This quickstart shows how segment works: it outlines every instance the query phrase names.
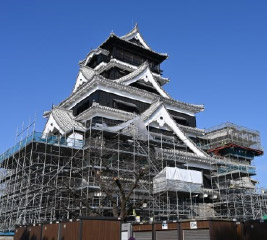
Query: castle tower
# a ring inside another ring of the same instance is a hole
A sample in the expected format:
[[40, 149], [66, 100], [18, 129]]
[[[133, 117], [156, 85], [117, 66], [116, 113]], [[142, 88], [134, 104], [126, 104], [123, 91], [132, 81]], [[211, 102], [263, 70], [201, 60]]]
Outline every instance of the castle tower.
[[266, 214], [266, 193], [256, 193], [255, 181], [250, 178], [256, 173], [251, 163], [255, 157], [263, 154], [259, 132], [228, 123], [208, 130], [197, 128], [196, 114], [204, 110], [204, 106], [175, 100], [163, 89], [170, 80], [162, 75], [161, 64], [169, 56], [152, 50], [144, 39], [137, 25], [127, 34], [120, 37], [113, 33], [97, 48], [88, 53], [84, 60], [79, 63], [80, 68], [71, 95], [43, 115], [47, 120], [42, 133], [33, 132], [0, 156], [1, 166], [0, 225], [2, 230], [13, 229], [15, 224], [28, 224], [93, 215], [122, 217], [125, 221], [135, 219], [135, 215], [141, 216], [142, 220], [174, 220], [209, 217], [245, 219], [254, 219]]

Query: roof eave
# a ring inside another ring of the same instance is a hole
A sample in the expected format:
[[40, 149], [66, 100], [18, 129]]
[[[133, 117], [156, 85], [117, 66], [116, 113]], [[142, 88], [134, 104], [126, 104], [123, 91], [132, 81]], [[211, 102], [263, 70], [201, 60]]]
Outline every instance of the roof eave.
[[99, 47], [100, 48], [106, 48], [104, 47], [107, 43], [108, 45], [108, 42], [113, 40], [114, 39], [115, 39], [124, 43], [131, 45], [135, 47], [137, 47], [152, 54], [154, 54], [160, 57], [162, 61], [166, 60], [168, 58], [168, 54], [166, 53], [159, 53], [152, 50], [139, 45], [129, 41], [123, 39], [113, 33], [111, 33], [109, 37], [102, 43], [101, 44]]
[[[65, 104], [69, 99], [79, 95], [84, 91], [90, 86], [91, 87], [92, 85], [101, 83], [115, 87], [120, 87], [128, 89], [129, 91], [133, 91], [144, 94], [144, 95], [149, 96], [154, 99], [157, 99], [159, 96], [155, 94], [148, 92], [144, 90], [138, 89], [134, 87], [128, 86], [105, 79], [104, 77], [99, 75], [95, 75], [93, 78], [83, 85], [84, 87], [78, 90], [58, 105], [60, 106], [64, 106], [64, 102]], [[183, 109], [191, 111], [194, 113], [198, 113], [199, 112], [204, 111], [204, 105], [195, 105], [182, 102], [171, 99], [161, 97], [165, 103], [169, 104], [174, 105]]]

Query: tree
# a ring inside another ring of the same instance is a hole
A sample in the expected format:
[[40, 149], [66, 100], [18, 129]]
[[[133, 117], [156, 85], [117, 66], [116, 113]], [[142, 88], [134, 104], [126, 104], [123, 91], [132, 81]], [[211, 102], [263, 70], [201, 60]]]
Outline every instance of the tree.
[[[95, 174], [101, 189], [106, 195], [106, 196], [110, 201], [112, 205], [112, 211], [114, 217], [120, 217], [123, 221], [128, 214], [129, 207], [128, 206], [132, 195], [134, 191], [139, 185], [140, 180], [143, 178], [148, 171], [149, 167], [146, 166], [139, 169], [139, 171], [133, 171], [134, 179], [126, 176], [121, 177], [117, 176], [116, 172], [106, 168], [100, 171], [96, 171]], [[119, 203], [117, 200], [119, 197]]]

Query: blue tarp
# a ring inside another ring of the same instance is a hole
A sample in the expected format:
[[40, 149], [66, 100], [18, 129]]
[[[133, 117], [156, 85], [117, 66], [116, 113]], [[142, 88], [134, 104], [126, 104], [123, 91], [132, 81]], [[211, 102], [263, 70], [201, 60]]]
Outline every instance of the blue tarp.
[[14, 236], [14, 232], [0, 232], [0, 236]]

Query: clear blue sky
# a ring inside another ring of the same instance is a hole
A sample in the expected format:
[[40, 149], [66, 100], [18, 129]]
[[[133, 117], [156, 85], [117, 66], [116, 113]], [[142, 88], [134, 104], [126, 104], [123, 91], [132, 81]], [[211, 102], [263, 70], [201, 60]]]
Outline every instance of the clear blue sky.
[[[207, 128], [228, 121], [251, 128], [260, 130], [263, 148], [267, 149], [267, 104], [267, 1], [222, 0], [214, 1], [199, 0], [175, 1], [75, 1], [0, 1], [0, 93], [1, 115], [0, 133], [2, 137], [0, 143], [0, 153], [14, 144], [16, 129], [36, 113], [38, 118], [38, 130], [42, 131], [44, 122], [42, 115], [43, 111], [51, 109], [51, 103], [56, 104], [69, 95], [73, 87], [78, 70], [78, 61], [83, 59], [90, 50], [96, 47], [107, 38], [112, 30], [119, 35], [123, 35], [133, 27], [134, 23], [138, 22], [142, 34], [145, 39], [154, 50], [169, 53], [169, 58], [163, 65], [164, 75], [172, 80], [165, 88], [175, 99], [198, 104], [205, 104], [206, 110], [198, 115], [198, 127]], [[256, 178], [261, 181], [261, 186], [267, 186], [267, 157], [260, 157], [255, 162], [258, 174]]]

